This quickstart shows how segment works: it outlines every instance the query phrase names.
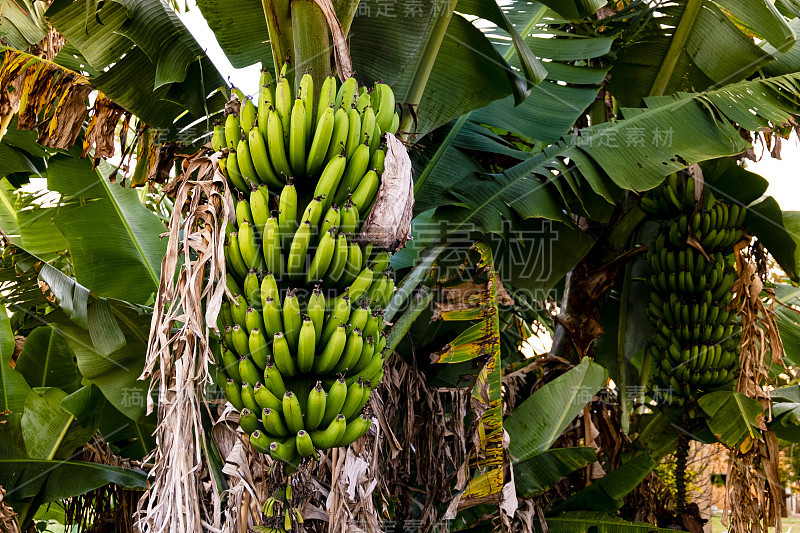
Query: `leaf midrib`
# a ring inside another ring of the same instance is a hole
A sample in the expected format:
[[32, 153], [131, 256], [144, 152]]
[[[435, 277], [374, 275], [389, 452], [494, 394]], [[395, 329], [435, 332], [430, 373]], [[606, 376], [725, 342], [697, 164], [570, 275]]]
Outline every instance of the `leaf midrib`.
[[116, 211], [121, 222], [139, 254], [142, 258], [147, 271], [153, 281], [155, 286], [158, 287], [160, 283], [159, 278], [149, 260], [142, 247], [131, 228], [115, 197], [112, 193], [106, 180], [98, 171], [97, 174], [108, 196], [110, 202]]

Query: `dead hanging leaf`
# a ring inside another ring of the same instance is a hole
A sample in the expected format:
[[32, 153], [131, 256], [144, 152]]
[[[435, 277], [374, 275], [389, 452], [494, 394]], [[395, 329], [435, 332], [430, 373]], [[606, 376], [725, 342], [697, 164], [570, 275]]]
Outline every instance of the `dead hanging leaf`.
[[80, 134], [81, 128], [88, 114], [88, 110], [84, 102], [93, 89], [91, 86], [70, 82], [68, 87], [64, 91], [53, 114], [44, 131], [40, 130], [37, 142], [45, 146], [62, 149], [68, 149], [74, 144]]
[[375, 204], [364, 223], [359, 240], [363, 243], [372, 243], [387, 250], [395, 251], [401, 249], [409, 238], [411, 220], [413, 215], [414, 198], [413, 194], [412, 165], [405, 146], [394, 135], [386, 133], [387, 151], [385, 166]]
[[146, 182], [165, 183], [169, 178], [170, 172], [174, 164], [178, 147], [176, 143], [165, 143], [161, 144], [149, 144], [147, 174]]
[[99, 93], [92, 109], [92, 116], [86, 130], [81, 157], [85, 157], [93, 146], [95, 147], [94, 158], [109, 157], [114, 156], [114, 135], [117, 124], [125, 110], [102, 93]]
[[353, 76], [353, 69], [345, 34], [336, 15], [335, 9], [331, 0], [313, 0], [320, 8], [325, 16], [333, 38], [334, 56], [338, 74], [340, 80], [345, 80]]
[[6, 115], [15, 113], [20, 99], [20, 91], [8, 91], [9, 87], [18, 77], [23, 68], [28, 63], [28, 58], [21, 52], [16, 52], [8, 49], [5, 53], [2, 68], [0, 71], [0, 115]]
[[43, 63], [36, 66], [29, 67], [25, 77], [21, 93], [26, 95], [24, 102], [20, 102], [19, 114], [17, 124], [17, 128], [22, 129], [30, 130], [37, 127], [39, 122], [38, 116], [47, 105], [52, 87], [59, 75], [48, 68], [46, 64]]

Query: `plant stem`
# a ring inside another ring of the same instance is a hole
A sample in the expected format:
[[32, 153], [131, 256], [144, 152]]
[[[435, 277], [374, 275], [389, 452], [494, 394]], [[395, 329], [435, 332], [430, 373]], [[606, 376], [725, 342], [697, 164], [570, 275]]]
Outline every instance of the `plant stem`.
[[415, 124], [413, 109], [418, 108], [428, 80], [454, 11], [456, 2], [449, 0], [444, 8], [444, 12], [439, 15], [435, 22], [431, 33], [422, 53], [406, 97], [406, 106], [403, 110], [399, 131], [403, 132], [400, 139], [409, 143], [412, 139], [412, 130]]
[[678, 440], [678, 445], [676, 453], [676, 469], [675, 473], [676, 483], [676, 510], [678, 515], [682, 514], [686, 509], [687, 504], [686, 493], [686, 469], [690, 442], [687, 436], [683, 433], [681, 433]]
[[672, 40], [649, 94], [651, 96], [659, 96], [663, 94], [672, 76], [678, 60], [688, 39], [689, 33], [693, 26], [699, 12], [703, 4], [703, 0], [688, 0], [680, 21], [675, 29]]

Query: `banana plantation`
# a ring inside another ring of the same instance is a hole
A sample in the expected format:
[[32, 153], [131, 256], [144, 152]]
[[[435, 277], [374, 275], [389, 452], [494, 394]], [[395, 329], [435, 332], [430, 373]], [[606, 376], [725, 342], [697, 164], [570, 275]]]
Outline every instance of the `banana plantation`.
[[[798, 172], [787, 157], [800, 149], [800, 2], [777, 0], [0, 0], [0, 530], [4, 533], [275, 533], [279, 532], [760, 533], [792, 531], [800, 497], [800, 211], [787, 211], [800, 197], [774, 193], [776, 182]], [[765, 160], [779, 173], [755, 172]]]

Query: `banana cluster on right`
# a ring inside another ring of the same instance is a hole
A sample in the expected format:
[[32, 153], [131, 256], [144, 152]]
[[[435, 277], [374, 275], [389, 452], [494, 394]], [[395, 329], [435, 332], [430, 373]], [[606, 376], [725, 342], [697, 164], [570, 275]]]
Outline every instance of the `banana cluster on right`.
[[[715, 199], [710, 190], [705, 190], [702, 208], [696, 210], [695, 183], [693, 177], [671, 174], [662, 187], [642, 199], [641, 207], [649, 214], [665, 220], [662, 229], [646, 256], [651, 301], [648, 306], [648, 316], [655, 329], [649, 348], [653, 362], [658, 365], [656, 374], [661, 386], [671, 389], [679, 399], [696, 398], [704, 392], [731, 388], [737, 380], [741, 328], [736, 310], [730, 307], [733, 296], [731, 291], [735, 278], [733, 246], [742, 238], [746, 208]], [[691, 235], [700, 244], [705, 254], [686, 242]]]
[[388, 252], [358, 241], [361, 226], [376, 200], [386, 155], [380, 139], [384, 132], [394, 133], [399, 121], [391, 88], [378, 82], [371, 92], [351, 78], [337, 87], [337, 79], [328, 76], [316, 94], [310, 74], [302, 76], [295, 94], [283, 71], [274, 84], [269, 73], [263, 72], [258, 107], [242, 96], [241, 111], [229, 113], [224, 124], [215, 126], [211, 146], [220, 153], [219, 163], [234, 192], [236, 223], [227, 224], [225, 248], [228, 289], [233, 298], [223, 302], [218, 325], [223, 334], [218, 381], [227, 400], [241, 412], [240, 425], [255, 449], [287, 463], [299, 457], [316, 456], [316, 450], [348, 445], [368, 431], [372, 418], [362, 413], [372, 392], [382, 380], [386, 334], [383, 312], [396, 290]]

